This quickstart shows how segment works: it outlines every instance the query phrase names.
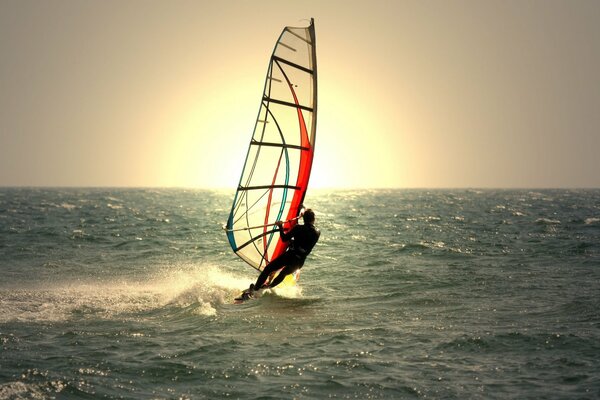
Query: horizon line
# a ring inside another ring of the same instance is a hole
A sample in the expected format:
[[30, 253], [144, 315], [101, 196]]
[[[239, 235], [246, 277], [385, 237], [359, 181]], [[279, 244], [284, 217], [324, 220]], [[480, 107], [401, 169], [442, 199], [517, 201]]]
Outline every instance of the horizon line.
[[[331, 186], [325, 187], [308, 188], [307, 192], [321, 190], [421, 190], [595, 190], [600, 189], [600, 186], [433, 186], [429, 187], [425, 186], [388, 186], [379, 187], [359, 186], [354, 187], [346, 186]], [[141, 186], [118, 185], [0, 185], [0, 189], [94, 189], [170, 189], [193, 190], [213, 190], [218, 191], [227, 190], [236, 191], [235, 187], [213, 186], [161, 186], [139, 185]]]

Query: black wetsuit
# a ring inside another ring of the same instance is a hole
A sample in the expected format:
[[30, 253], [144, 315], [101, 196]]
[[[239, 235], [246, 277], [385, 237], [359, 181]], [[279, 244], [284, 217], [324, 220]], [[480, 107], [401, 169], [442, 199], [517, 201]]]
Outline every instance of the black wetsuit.
[[280, 231], [281, 239], [285, 242], [292, 241], [286, 251], [266, 266], [259, 276], [254, 287], [257, 289], [261, 288], [270, 274], [282, 268], [283, 269], [277, 276], [270, 285], [270, 287], [275, 287], [288, 275], [302, 267], [306, 258], [317, 242], [320, 236], [320, 231], [311, 224], [295, 225], [289, 232], [284, 233], [282, 228]]

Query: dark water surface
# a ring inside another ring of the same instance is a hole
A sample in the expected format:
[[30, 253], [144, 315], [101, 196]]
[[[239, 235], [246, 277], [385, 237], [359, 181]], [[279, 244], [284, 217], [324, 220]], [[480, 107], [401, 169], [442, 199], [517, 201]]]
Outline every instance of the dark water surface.
[[257, 276], [232, 254], [221, 227], [229, 212], [232, 192], [169, 189], [4, 189], [0, 190], [0, 398], [319, 398], [468, 398], [563, 399], [600, 397], [600, 190], [470, 190], [434, 191], [418, 190], [310, 192], [305, 205], [315, 208], [322, 237], [303, 270], [299, 289], [271, 293], [242, 305], [232, 305], [233, 298]]

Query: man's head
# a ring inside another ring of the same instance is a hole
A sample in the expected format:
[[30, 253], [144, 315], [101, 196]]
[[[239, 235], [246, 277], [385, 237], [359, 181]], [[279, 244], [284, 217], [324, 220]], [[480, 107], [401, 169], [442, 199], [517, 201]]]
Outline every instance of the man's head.
[[306, 223], [313, 224], [315, 220], [315, 214], [313, 210], [311, 209], [306, 209], [303, 214], [303, 219], [305, 224]]

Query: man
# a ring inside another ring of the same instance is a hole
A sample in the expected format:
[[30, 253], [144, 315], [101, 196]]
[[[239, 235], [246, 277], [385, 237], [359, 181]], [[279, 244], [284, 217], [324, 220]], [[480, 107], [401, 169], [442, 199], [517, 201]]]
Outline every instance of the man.
[[280, 284], [287, 275], [291, 274], [302, 267], [306, 258], [317, 242], [320, 236], [320, 231], [314, 226], [315, 218], [315, 214], [311, 209], [307, 209], [303, 214], [304, 225], [296, 224], [289, 232], [285, 233], [283, 227], [283, 222], [279, 221], [275, 224], [278, 226], [281, 238], [285, 242], [291, 242], [286, 251], [267, 265], [260, 274], [255, 284], [251, 284], [249, 290], [245, 292], [246, 298], [251, 296], [253, 291], [262, 289], [265, 282], [270, 275], [280, 269], [282, 269], [276, 277], [266, 288], [272, 288]]

